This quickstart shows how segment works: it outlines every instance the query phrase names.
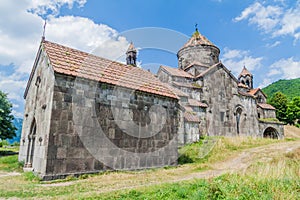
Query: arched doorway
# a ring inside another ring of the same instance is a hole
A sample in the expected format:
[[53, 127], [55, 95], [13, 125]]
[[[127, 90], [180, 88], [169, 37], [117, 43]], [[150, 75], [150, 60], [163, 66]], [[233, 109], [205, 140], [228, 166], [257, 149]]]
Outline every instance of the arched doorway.
[[240, 107], [239, 106], [236, 110], [236, 119], [237, 133], [240, 134], [240, 121], [242, 112], [242, 108]]
[[30, 131], [28, 135], [28, 141], [27, 152], [25, 166], [23, 167], [31, 168], [32, 166], [34, 154], [35, 143], [36, 133], [36, 121], [34, 118], [33, 121], [31, 125]]
[[269, 128], [266, 128], [263, 134], [264, 139], [265, 138], [278, 139], [278, 133], [276, 129], [272, 127], [267, 127]]

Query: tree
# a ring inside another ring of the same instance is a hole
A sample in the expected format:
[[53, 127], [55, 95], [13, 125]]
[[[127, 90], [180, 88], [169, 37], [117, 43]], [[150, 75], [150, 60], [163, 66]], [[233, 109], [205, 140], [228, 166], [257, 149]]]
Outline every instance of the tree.
[[13, 123], [13, 119], [14, 119], [13, 115], [11, 114], [12, 108], [12, 104], [8, 101], [7, 96], [7, 94], [6, 94], [1, 91], [0, 92], [0, 138], [1, 140], [10, 139], [14, 137], [15, 137], [16, 133], [15, 134], [16, 128]]
[[300, 119], [300, 97], [295, 97], [294, 99], [287, 104], [287, 122], [290, 124], [294, 124], [296, 123], [294, 122], [299, 123]]
[[287, 122], [287, 105], [288, 101], [287, 98], [284, 94], [280, 92], [276, 92], [272, 98], [267, 102], [276, 108], [276, 116], [280, 121]]

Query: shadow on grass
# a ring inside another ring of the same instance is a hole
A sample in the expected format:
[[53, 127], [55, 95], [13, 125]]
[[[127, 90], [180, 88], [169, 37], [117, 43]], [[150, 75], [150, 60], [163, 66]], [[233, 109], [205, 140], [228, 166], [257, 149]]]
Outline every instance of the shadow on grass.
[[10, 150], [0, 150], [0, 157], [5, 156], [9, 156], [18, 154], [18, 152]]

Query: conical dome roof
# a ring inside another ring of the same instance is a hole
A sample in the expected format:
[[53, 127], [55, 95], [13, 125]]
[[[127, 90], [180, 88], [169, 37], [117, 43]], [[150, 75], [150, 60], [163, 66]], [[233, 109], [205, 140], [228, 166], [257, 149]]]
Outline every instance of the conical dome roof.
[[249, 71], [248, 70], [245, 66], [244, 66], [242, 71], [239, 76], [240, 77], [250, 75], [248, 76], [252, 76], [251, 72]]
[[184, 47], [188, 47], [200, 45], [207, 45], [216, 47], [215, 45], [204, 36], [200, 33], [199, 32], [197, 28], [195, 32], [194, 32], [192, 36], [188, 41], [181, 49], [186, 48]]

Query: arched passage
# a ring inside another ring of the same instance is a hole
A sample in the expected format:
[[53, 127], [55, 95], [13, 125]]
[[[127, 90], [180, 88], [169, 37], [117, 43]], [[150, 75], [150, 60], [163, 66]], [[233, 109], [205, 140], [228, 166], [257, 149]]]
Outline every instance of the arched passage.
[[240, 107], [239, 106], [236, 110], [236, 123], [237, 133], [240, 134], [240, 121], [242, 112], [242, 108]]
[[269, 128], [266, 128], [263, 134], [264, 139], [265, 138], [278, 139], [278, 133], [276, 129], [272, 127], [267, 127]]
[[30, 168], [32, 167], [34, 152], [35, 143], [36, 131], [36, 121], [34, 118], [33, 121], [31, 125], [30, 131], [28, 135], [28, 139], [27, 154], [26, 158], [25, 167], [29, 167]]

